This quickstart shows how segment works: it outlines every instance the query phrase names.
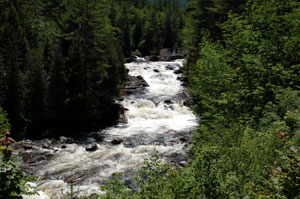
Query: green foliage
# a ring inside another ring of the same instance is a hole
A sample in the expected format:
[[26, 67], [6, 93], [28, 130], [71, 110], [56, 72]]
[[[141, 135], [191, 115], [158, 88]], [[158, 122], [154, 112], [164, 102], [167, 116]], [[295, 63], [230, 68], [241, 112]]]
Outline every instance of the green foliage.
[[299, 159], [300, 130], [299, 61], [299, 29], [300, 5], [298, 0], [279, 1], [273, 0], [261, 1], [257, 0], [243, 1], [217, 1], [191, 0], [189, 6], [186, 11], [185, 26], [182, 32], [183, 44], [189, 53], [187, 68], [190, 84], [189, 89], [194, 98], [195, 104], [192, 108], [201, 118], [198, 130], [195, 133], [191, 149], [192, 155], [187, 168], [178, 168], [166, 165], [161, 165], [158, 159], [154, 159], [145, 165], [138, 179], [138, 190], [130, 197], [145, 198], [247, 198], [272, 198], [276, 199], [299, 198]]
[[[25, 183], [28, 181], [24, 179], [24, 172], [20, 171], [18, 163], [13, 159], [12, 150], [11, 148], [10, 150], [9, 144], [6, 144], [6, 146], [4, 146], [5, 144], [3, 140], [4, 139], [1, 135], [0, 152], [0, 198], [22, 198], [20, 194], [30, 194], [25, 189]], [[1, 132], [5, 129], [9, 129], [10, 125], [7, 119], [6, 120], [6, 115], [3, 111], [1, 107], [0, 108], [0, 128]]]
[[0, 137], [2, 137], [4, 133], [5, 130], [9, 130], [10, 128], [10, 124], [7, 118], [7, 115], [2, 108], [1, 106], [0, 108]]
[[0, 197], [3, 198], [22, 198], [20, 194], [25, 193], [25, 181], [23, 181], [23, 174], [22, 172], [18, 170], [18, 164], [12, 159], [11, 150], [7, 148], [3, 148], [1, 145], [0, 154], [2, 157], [0, 160]]
[[100, 199], [123, 199], [130, 198], [131, 195], [132, 197], [132, 191], [125, 186], [121, 180], [121, 174], [114, 173], [112, 176], [113, 179], [106, 185], [101, 188], [103, 190], [101, 191], [106, 191], [105, 195], [99, 196], [97, 197]]

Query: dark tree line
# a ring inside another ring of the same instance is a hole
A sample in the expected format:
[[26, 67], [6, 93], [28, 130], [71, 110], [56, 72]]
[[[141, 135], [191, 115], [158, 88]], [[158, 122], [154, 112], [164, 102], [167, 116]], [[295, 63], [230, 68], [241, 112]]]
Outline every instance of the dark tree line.
[[182, 14], [183, 10], [176, 1], [121, 0], [55, 0], [51, 1], [41, 0], [0, 0], [0, 44], [0, 104], [8, 114], [14, 132], [20, 137], [37, 137], [49, 134], [96, 130], [101, 127], [112, 124], [118, 117], [117, 107], [113, 105], [113, 99], [119, 96], [121, 86], [126, 72], [123, 63], [123, 57], [133, 54], [142, 55], [158, 53], [161, 48], [170, 47], [180, 47], [179, 34], [183, 24]]
[[14, 132], [18, 132], [20, 137], [24, 133], [28, 133], [27, 136], [34, 137], [44, 131], [54, 131], [58, 129], [65, 131], [91, 129], [107, 124], [111, 118], [106, 115], [111, 112], [109, 107], [113, 98], [119, 95], [119, 86], [125, 73], [123, 63], [122, 49], [116, 35], [118, 30], [112, 25], [108, 16], [110, 5], [108, 1], [66, 0], [53, 1], [17, 0], [1, 0], [1, 27], [0, 31], [1, 45], [1, 60], [0, 64], [1, 72], [1, 93], [0, 100], [2, 106], [7, 112]]

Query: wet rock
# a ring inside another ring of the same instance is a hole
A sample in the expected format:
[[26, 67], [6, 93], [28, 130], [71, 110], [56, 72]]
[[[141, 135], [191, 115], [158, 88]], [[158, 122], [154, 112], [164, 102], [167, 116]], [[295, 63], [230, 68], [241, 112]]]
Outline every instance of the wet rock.
[[177, 77], [177, 80], [187, 83], [188, 82], [188, 78], [186, 77]]
[[181, 161], [180, 163], [179, 161], [179, 165], [182, 167], [187, 167], [188, 165], [189, 164], [185, 161]]
[[182, 142], [187, 142], [187, 139], [185, 137], [181, 137], [179, 140]]
[[160, 61], [173, 61], [179, 59], [184, 59], [185, 57], [185, 55], [181, 54], [175, 54], [171, 55], [167, 55], [160, 58]]
[[120, 97], [122, 98], [116, 99], [119, 101], [124, 101], [124, 97]]
[[49, 145], [46, 143], [42, 145], [42, 148], [46, 149], [50, 149], [50, 145]]
[[145, 81], [141, 75], [137, 76], [134, 76], [128, 75], [127, 78], [128, 81], [130, 81], [130, 85], [125, 87], [126, 91], [128, 89], [135, 89], [140, 88], [149, 87], [149, 84]]
[[121, 123], [128, 123], [128, 121], [126, 117], [124, 116], [126, 115], [121, 115], [119, 121]]
[[178, 69], [174, 71], [174, 74], [182, 74], [184, 71], [182, 69]]
[[172, 104], [174, 103], [170, 100], [165, 100], [164, 103], [167, 104]]
[[33, 145], [25, 144], [27, 145], [23, 145], [24, 150], [32, 150], [33, 149]]
[[151, 56], [146, 56], [145, 59], [147, 61], [159, 61], [160, 60], [160, 56], [154, 55], [149, 55]]
[[133, 91], [131, 90], [125, 90], [125, 93], [128, 94], [133, 94]]
[[175, 107], [172, 105], [164, 105], [164, 109], [166, 110], [171, 109], [171, 110], [175, 110]]
[[143, 80], [143, 77], [140, 75], [139, 75], [135, 77], [138, 78], [136, 79]]
[[167, 70], [174, 70], [175, 68], [176, 67], [172, 65], [168, 65], [164, 68]]
[[111, 140], [111, 143], [114, 145], [118, 145], [122, 143], [124, 141], [122, 139], [118, 138], [113, 138], [115, 139]]
[[154, 72], [158, 73], [161, 72], [157, 69], [153, 69]]
[[98, 148], [97, 144], [94, 142], [90, 144], [86, 147], [86, 151], [96, 151]]
[[128, 63], [136, 61], [136, 57], [135, 56], [131, 56], [129, 57], [125, 57], [124, 61], [126, 62], [124, 63]]
[[181, 86], [186, 87], [188, 86], [188, 83], [184, 82], [181, 84]]
[[61, 148], [64, 149], [68, 147], [66, 145], [62, 145]]
[[69, 138], [62, 136], [60, 136], [59, 139], [60, 142], [63, 143], [72, 143], [75, 141], [71, 138]]

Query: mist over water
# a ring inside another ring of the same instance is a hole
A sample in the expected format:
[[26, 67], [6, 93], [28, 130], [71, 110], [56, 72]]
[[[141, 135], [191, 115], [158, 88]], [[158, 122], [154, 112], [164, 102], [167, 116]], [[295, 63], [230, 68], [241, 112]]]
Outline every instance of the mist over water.
[[[141, 75], [151, 87], [137, 89], [133, 94], [125, 95], [123, 100], [118, 102], [126, 108], [125, 115], [127, 119], [127, 123], [122, 123], [99, 132], [88, 134], [85, 140], [78, 143], [66, 144], [66, 148], [56, 147], [49, 149], [39, 148], [40, 151], [51, 154], [51, 158], [42, 164], [34, 164], [37, 166], [32, 168], [38, 178], [36, 185], [39, 196], [23, 197], [26, 198], [62, 198], [64, 194], [68, 193], [70, 189], [67, 181], [74, 181], [74, 190], [79, 190], [79, 195], [89, 195], [93, 193], [101, 193], [98, 187], [107, 183], [113, 173], [118, 172], [123, 172], [130, 185], [130, 176], [143, 164], [144, 160], [148, 159], [156, 150], [159, 156], [166, 161], [179, 162], [186, 159], [186, 144], [181, 138], [188, 139], [197, 125], [197, 118], [188, 107], [184, 106], [181, 94], [184, 90], [173, 69], [179, 69], [182, 65], [182, 59], [174, 62], [148, 62], [132, 63], [126, 64], [130, 75], [135, 76]], [[93, 141], [97, 142], [98, 150], [91, 152], [86, 151], [85, 147]], [[123, 140], [121, 144], [117, 145], [110, 143], [115, 139]], [[95, 135], [103, 136], [103, 140], [99, 142], [95, 139]], [[171, 103], [166, 101], [171, 99]]]

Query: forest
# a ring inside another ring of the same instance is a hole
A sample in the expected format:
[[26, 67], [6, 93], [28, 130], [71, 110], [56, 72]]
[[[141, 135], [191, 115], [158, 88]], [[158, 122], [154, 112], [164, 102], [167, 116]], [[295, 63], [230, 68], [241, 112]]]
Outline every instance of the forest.
[[[124, 58], [133, 55], [143, 56], [158, 54], [161, 48], [184, 49], [188, 55], [184, 70], [189, 82], [188, 89], [193, 98], [194, 104], [190, 106], [200, 119], [198, 129], [194, 134], [190, 149], [189, 165], [185, 167], [161, 162], [158, 157], [151, 158], [138, 173], [136, 179], [137, 187], [126, 187], [119, 174], [103, 188], [107, 194], [98, 198], [112, 199], [116, 198], [171, 199], [197, 199], [251, 198], [299, 199], [300, 195], [300, 36], [300, 2], [296, 0], [193, 0], [183, 1], [161, 0], [102, 0], [98, 1], [86, 0], [0, 0], [0, 45], [0, 129], [2, 134], [7, 129], [11, 130], [15, 138], [40, 138], [46, 136], [56, 136], [64, 132], [89, 131], [111, 125], [118, 117], [118, 111], [112, 100], [122, 95], [121, 87], [125, 82], [126, 71], [124, 67]], [[20, 176], [11, 178], [11, 185], [0, 183], [0, 196], [18, 196], [22, 191], [23, 181]], [[13, 163], [1, 161], [0, 168]], [[6, 174], [1, 168], [1, 182]], [[2, 154], [7, 154], [7, 149], [1, 148]]]

